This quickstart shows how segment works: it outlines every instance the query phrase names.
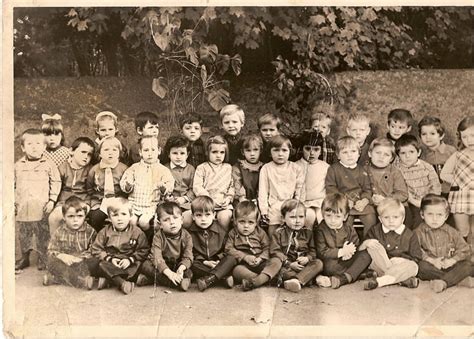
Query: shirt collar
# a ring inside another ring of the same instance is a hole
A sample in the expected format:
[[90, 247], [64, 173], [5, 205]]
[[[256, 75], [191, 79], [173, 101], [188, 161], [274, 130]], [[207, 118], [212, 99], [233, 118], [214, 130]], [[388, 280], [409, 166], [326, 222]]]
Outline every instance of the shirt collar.
[[240, 162], [241, 166], [243, 169], [247, 169], [251, 171], [258, 172], [263, 165], [263, 164], [260, 160], [258, 163], [254, 164], [249, 163], [247, 160], [243, 159], [241, 160], [237, 160]]
[[170, 167], [171, 169], [178, 168], [182, 168], [184, 169], [187, 165], [187, 164], [185, 161], [183, 165], [176, 165], [172, 162], [170, 162]]
[[385, 234], [389, 233], [390, 231], [394, 231], [396, 233], [400, 235], [402, 234], [405, 228], [405, 226], [404, 224], [400, 225], [397, 229], [393, 230], [391, 230], [387, 228], [382, 224], [382, 229]]
[[210, 231], [216, 233], [218, 233], [218, 227], [219, 227], [215, 220], [214, 220], [210, 226], [208, 228], [204, 229], [203, 229], [196, 225], [196, 224], [194, 221], [192, 224], [189, 228], [189, 231], [197, 232]]
[[340, 164], [344, 167], [350, 169], [354, 169], [356, 168], [358, 164], [356, 163], [352, 166], [348, 166], [344, 165], [340, 160]]

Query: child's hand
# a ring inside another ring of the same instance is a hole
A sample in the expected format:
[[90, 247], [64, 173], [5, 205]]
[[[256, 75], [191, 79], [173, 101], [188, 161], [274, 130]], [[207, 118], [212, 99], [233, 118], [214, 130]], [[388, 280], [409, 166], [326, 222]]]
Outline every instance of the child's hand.
[[443, 269], [447, 269], [451, 267], [456, 264], [457, 261], [455, 259], [451, 258], [445, 258], [441, 260], [441, 268]]
[[203, 261], [203, 264], [206, 266], [211, 268], [212, 269], [220, 262], [218, 261]]
[[251, 255], [246, 255], [243, 260], [249, 265], [251, 266], [255, 266], [255, 262], [257, 258], [255, 256]]
[[343, 262], [344, 261], [348, 260], [352, 258], [352, 255], [346, 255], [342, 257]]
[[254, 265], [257, 266], [264, 260], [260, 257], [256, 257], [254, 261]]
[[126, 192], [130, 192], [134, 187], [135, 186], [131, 183], [127, 181], [126, 181], [124, 187]]
[[352, 242], [350, 243], [347, 241], [345, 241], [343, 247], [339, 249], [338, 254], [339, 257], [348, 257], [346, 256], [352, 257], [356, 250], [356, 248], [354, 244]]
[[187, 202], [187, 200], [183, 197], [179, 197], [175, 199], [175, 202], [180, 205], [181, 205]]
[[298, 272], [300, 271], [305, 267], [299, 263], [297, 262], [299, 261], [295, 261], [291, 263], [289, 267], [294, 271], [297, 271]]
[[305, 256], [297, 258], [297, 262], [301, 265], [304, 266], [308, 264], [309, 260], [309, 258]]
[[52, 209], [53, 211], [54, 206], [54, 202], [52, 201], [48, 201], [48, 203], [44, 206], [43, 211], [44, 211], [46, 215], [47, 214], [51, 213]]
[[114, 266], [121, 268], [120, 266], [120, 262], [121, 260], [117, 258], [112, 258], [111, 261]]
[[366, 198], [359, 200], [355, 202], [354, 206], [354, 210], [355, 209], [360, 212], [364, 210], [367, 205], [369, 204], [369, 200]]
[[441, 270], [443, 265], [443, 258], [431, 258], [429, 259], [426, 260], [438, 269]]
[[349, 209], [352, 209], [354, 206], [354, 201], [349, 199], [348, 198]]
[[68, 254], [62, 253], [61, 253], [56, 257], [65, 263], [66, 265], [70, 266], [75, 263], [81, 262], [83, 258], [79, 258]]
[[169, 270], [165, 272], [167, 272], [168, 273], [164, 273], [173, 284], [176, 285], [180, 284], [183, 278], [182, 276], [170, 270]]
[[367, 239], [369, 240], [366, 240], [360, 245], [359, 250], [361, 251], [370, 248], [370, 249], [374, 249], [378, 247], [376, 246], [381, 246], [379, 242], [375, 239]]
[[177, 274], [181, 277], [182, 280], [184, 273], [185, 269], [186, 271], [186, 266], [182, 265], [180, 265], [177, 270], [176, 273]]
[[119, 267], [123, 269], [127, 269], [131, 264], [130, 260], [126, 258], [122, 259], [121, 259], [119, 263]]
[[268, 225], [269, 223], [269, 218], [268, 214], [262, 214], [261, 216], [261, 220], [264, 224]]
[[383, 195], [377, 194], [373, 194], [372, 199], [372, 200], [376, 206], [377, 205], [379, 204], [386, 198]]

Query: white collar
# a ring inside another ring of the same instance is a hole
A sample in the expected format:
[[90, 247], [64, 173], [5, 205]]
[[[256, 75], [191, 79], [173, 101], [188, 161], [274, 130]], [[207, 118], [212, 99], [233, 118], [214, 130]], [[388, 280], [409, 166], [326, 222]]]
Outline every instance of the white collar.
[[358, 164], [356, 163], [352, 166], [347, 166], [340, 161], [339, 161], [342, 166], [349, 169], [354, 169], [356, 168]]
[[[392, 230], [396, 233], [400, 235], [402, 234], [405, 228], [405, 225], [403, 224], [401, 225], [397, 228], [398, 229]], [[387, 228], [382, 224], [382, 229], [385, 234], [386, 234], [391, 231], [393, 231]]]
[[187, 162], [184, 162], [183, 165], [176, 165], [172, 162], [170, 162], [170, 167], [171, 169], [178, 168], [183, 168], [183, 169], [187, 166]]

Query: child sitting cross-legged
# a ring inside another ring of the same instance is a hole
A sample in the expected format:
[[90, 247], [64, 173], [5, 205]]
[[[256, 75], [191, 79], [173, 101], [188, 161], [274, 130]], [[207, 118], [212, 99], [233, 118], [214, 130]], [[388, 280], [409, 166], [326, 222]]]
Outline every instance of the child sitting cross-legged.
[[135, 285], [133, 281], [136, 279], [140, 265], [144, 261], [149, 250], [149, 246], [145, 235], [141, 229], [135, 226], [130, 223], [132, 215], [131, 205], [126, 198], [112, 198], [108, 204], [107, 211], [111, 224], [102, 229], [98, 234], [91, 248], [92, 255], [99, 259], [99, 269], [98, 276], [106, 279], [99, 278], [98, 289], [102, 289], [109, 283], [118, 287], [124, 294], [128, 294], [132, 292]]
[[415, 288], [419, 285], [416, 276], [418, 272], [418, 267], [417, 262], [423, 257], [418, 239], [414, 232], [404, 225], [405, 210], [403, 205], [399, 200], [391, 198], [385, 198], [377, 207], [377, 211], [381, 222], [370, 229], [365, 240], [359, 248], [359, 252], [366, 249], [372, 258], [372, 264], [368, 267], [375, 271], [378, 277], [376, 278], [372, 277], [364, 282], [364, 290], [370, 290], [375, 288], [399, 283], [403, 286], [410, 288]]
[[194, 260], [191, 269], [193, 273], [193, 277], [197, 278], [197, 284], [200, 291], [203, 291], [218, 281], [225, 279], [226, 286], [232, 289], [233, 285], [232, 270], [237, 263], [236, 259], [232, 256], [224, 253], [224, 250], [227, 233], [215, 220], [214, 204], [211, 198], [206, 196], [197, 196], [191, 204], [193, 222], [188, 231], [191, 235], [193, 243], [193, 252]]
[[260, 214], [256, 205], [251, 201], [243, 201], [238, 203], [234, 211], [234, 223], [235, 227], [229, 232], [225, 247], [225, 253], [233, 257], [237, 260], [238, 264], [233, 270], [232, 275], [237, 283], [243, 282], [243, 290], [247, 291], [265, 284], [277, 275], [281, 267], [281, 261], [277, 258], [270, 258], [269, 250], [270, 246], [270, 241], [265, 231], [258, 226], [260, 219]]
[[335, 193], [326, 196], [322, 204], [322, 213], [324, 219], [315, 230], [316, 248], [319, 256], [322, 260], [324, 265], [323, 273], [327, 276], [319, 275], [316, 280], [319, 286], [326, 287], [330, 286], [335, 289], [343, 285], [355, 282], [363, 271], [371, 264], [371, 258], [366, 250], [356, 251], [359, 244], [359, 238], [353, 226], [344, 223], [347, 218], [349, 210], [348, 200], [345, 196], [339, 193]]
[[183, 221], [181, 208], [175, 202], [167, 201], [158, 205], [156, 209], [156, 218], [155, 233], [148, 258], [142, 265], [140, 274], [137, 279], [137, 286], [143, 286], [155, 282], [168, 287], [179, 287], [183, 291], [187, 291], [190, 285], [192, 274], [191, 267], [193, 260], [193, 247], [191, 235], [182, 226]]

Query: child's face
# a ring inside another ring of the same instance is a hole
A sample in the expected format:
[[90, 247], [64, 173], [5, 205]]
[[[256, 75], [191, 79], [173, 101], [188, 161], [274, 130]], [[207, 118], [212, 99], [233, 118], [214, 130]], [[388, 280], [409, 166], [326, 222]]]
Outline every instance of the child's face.
[[173, 210], [173, 214], [169, 214], [163, 211], [161, 216], [160, 217], [159, 222], [161, 227], [163, 231], [167, 234], [175, 235], [176, 234], [181, 230], [183, 221], [181, 211], [177, 209]]
[[129, 224], [131, 217], [130, 211], [127, 205], [123, 205], [118, 208], [118, 209], [114, 211], [110, 211], [109, 216], [109, 218], [114, 228], [120, 231], [126, 229]]
[[144, 129], [137, 129], [137, 133], [140, 135], [145, 136], [151, 136], [158, 137], [159, 133], [159, 125], [157, 124], [152, 124], [148, 120], [143, 128]]
[[260, 133], [262, 137], [265, 141], [268, 141], [273, 137], [280, 134], [279, 129], [278, 131], [277, 124], [275, 123], [270, 123], [268, 124], [263, 124], [260, 128]]
[[359, 145], [363, 145], [366, 139], [370, 132], [370, 127], [368, 122], [358, 121], [353, 121], [348, 124], [348, 125], [346, 130], [348, 135], [351, 136], [356, 139], [359, 144]]
[[286, 144], [281, 145], [283, 146], [277, 147], [272, 147], [271, 150], [271, 155], [273, 162], [280, 165], [284, 164], [289, 161], [288, 160], [290, 155], [290, 149], [288, 145]]
[[182, 166], [185, 164], [188, 157], [188, 152], [186, 147], [172, 147], [170, 150], [169, 156], [170, 160], [174, 165], [178, 166]]
[[384, 168], [388, 166], [391, 162], [393, 159], [392, 149], [390, 147], [384, 146], [375, 146], [368, 154], [371, 160], [371, 163], [376, 167], [380, 168]]
[[394, 209], [395, 210], [390, 210], [384, 211], [384, 214], [378, 217], [380, 221], [386, 228], [390, 230], [394, 230], [398, 228], [403, 224], [404, 220], [404, 215], [400, 210]]
[[237, 135], [241, 130], [243, 126], [243, 125], [237, 113], [227, 115], [222, 118], [222, 126], [225, 132], [230, 135], [233, 136]]
[[287, 212], [284, 217], [285, 223], [290, 229], [295, 230], [299, 230], [303, 228], [304, 227], [305, 219], [305, 207], [302, 205], [292, 210]]
[[425, 146], [431, 149], [437, 149], [440, 145], [443, 138], [438, 132], [435, 126], [433, 125], [426, 125], [421, 127], [420, 136], [421, 140]]
[[185, 137], [190, 141], [193, 142], [197, 140], [201, 137], [202, 133], [202, 129], [200, 123], [196, 122], [192, 122], [194, 123], [187, 123], [183, 125], [182, 132]]
[[461, 140], [464, 146], [468, 149], [472, 151], [474, 151], [474, 126], [472, 126], [459, 133], [460, 134]]
[[157, 138], [146, 138], [148, 139], [143, 139], [141, 142], [141, 147], [139, 151], [139, 153], [144, 162], [148, 164], [152, 164], [157, 162], [159, 154], [160, 154], [160, 147], [158, 146], [158, 142]]
[[332, 229], [338, 229], [342, 226], [348, 215], [347, 213], [345, 214], [340, 211], [339, 212], [335, 212], [331, 210], [326, 210], [328, 211], [322, 211], [322, 214], [325, 221], [328, 227]]
[[330, 120], [326, 119], [324, 120], [314, 120], [312, 123], [311, 127], [312, 129], [320, 132], [323, 137], [325, 137], [330, 134]]
[[92, 158], [93, 152], [93, 148], [89, 145], [85, 143], [80, 143], [78, 147], [73, 151], [72, 152], [72, 163], [75, 168], [81, 168], [89, 164]]
[[398, 153], [400, 160], [404, 165], [408, 167], [414, 165], [417, 161], [421, 153], [421, 150], [417, 150], [415, 146], [411, 145], [406, 145], [408, 146], [404, 146], [400, 147], [399, 153]]
[[250, 144], [248, 147], [243, 149], [243, 154], [245, 158], [249, 163], [254, 164], [258, 163], [259, 161], [261, 150], [259, 146]]
[[116, 128], [114, 121], [111, 119], [106, 119], [99, 122], [98, 121], [97, 133], [99, 137], [99, 139], [102, 139], [106, 137], [114, 137], [117, 131]]
[[307, 162], [311, 164], [315, 163], [318, 159], [321, 153], [321, 146], [313, 146], [307, 145], [303, 147], [303, 157]]
[[24, 152], [29, 160], [35, 160], [40, 159], [44, 152], [46, 148], [45, 140], [45, 136], [42, 134], [35, 135], [25, 134], [23, 137], [24, 140], [21, 146], [22, 151]]
[[211, 146], [210, 144], [209, 155], [209, 161], [214, 164], [217, 165], [222, 164], [225, 159], [226, 151], [226, 145], [216, 144], [212, 144]]
[[338, 156], [342, 164], [346, 166], [353, 166], [358, 163], [357, 162], [359, 157], [359, 148], [354, 145], [350, 145], [346, 147], [339, 151]]
[[424, 207], [424, 210], [421, 211], [421, 217], [430, 228], [436, 229], [441, 227], [445, 222], [449, 216], [449, 214], [446, 210], [445, 206], [440, 204], [435, 205], [429, 205]]
[[248, 235], [252, 234], [257, 226], [257, 216], [256, 212], [248, 215], [244, 215], [236, 217], [236, 226], [238, 233], [244, 236], [248, 236]]
[[101, 147], [100, 154], [99, 152], [101, 160], [105, 162], [106, 163], [111, 164], [117, 161], [118, 161], [120, 153], [120, 149], [115, 145], [110, 142], [106, 141], [105, 140]]
[[409, 126], [407, 122], [397, 121], [389, 121], [388, 125], [389, 133], [389, 134], [394, 140], [398, 140], [401, 136], [407, 133], [411, 130], [411, 126]]
[[197, 226], [203, 229], [206, 229], [211, 226], [215, 218], [215, 212], [211, 211], [200, 211], [192, 214], [192, 217], [195, 222]]
[[64, 217], [65, 223], [68, 228], [72, 230], [76, 230], [80, 229], [83, 224], [84, 224], [86, 215], [85, 216], [85, 211], [81, 209], [79, 210], [74, 209], [76, 208], [71, 207], [65, 212]]
[[47, 149], [51, 149], [53, 150], [59, 147], [61, 142], [62, 134], [60, 133], [56, 134], [45, 135], [45, 140]]

